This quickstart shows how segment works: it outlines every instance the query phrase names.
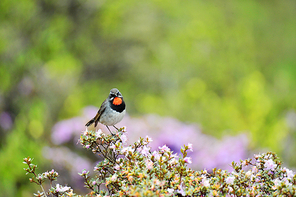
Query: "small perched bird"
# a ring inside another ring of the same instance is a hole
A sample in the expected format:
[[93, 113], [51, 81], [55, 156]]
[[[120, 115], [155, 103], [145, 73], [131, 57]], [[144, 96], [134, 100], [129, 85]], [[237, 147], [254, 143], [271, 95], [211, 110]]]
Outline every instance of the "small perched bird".
[[117, 88], [112, 88], [114, 89], [111, 89], [108, 97], [102, 104], [95, 117], [88, 122], [86, 124], [87, 127], [94, 123], [95, 123], [95, 127], [97, 126], [98, 122], [99, 122], [105, 125], [110, 132], [112, 134], [113, 134], [109, 128], [108, 126], [112, 126], [116, 129], [118, 130], [119, 129], [115, 127], [115, 123], [116, 124], [122, 120], [126, 112], [126, 106], [122, 95]]

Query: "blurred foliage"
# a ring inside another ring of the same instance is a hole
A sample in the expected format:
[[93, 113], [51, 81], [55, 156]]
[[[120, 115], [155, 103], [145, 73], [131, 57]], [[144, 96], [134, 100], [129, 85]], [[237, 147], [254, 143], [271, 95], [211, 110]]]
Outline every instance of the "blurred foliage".
[[[29, 156], [34, 157], [41, 166], [50, 165], [42, 158], [41, 147], [51, 143], [49, 139], [51, 128], [55, 122], [78, 115], [83, 107], [92, 104], [99, 107], [111, 88], [116, 87], [124, 94], [128, 107], [128, 112], [133, 115], [155, 113], [165, 116], [172, 116], [184, 122], [195, 122], [201, 124], [204, 132], [219, 137], [225, 134], [234, 134], [244, 131], [250, 131], [252, 140], [251, 148], [265, 147], [280, 154], [295, 151], [296, 127], [290, 128], [286, 118], [286, 113], [295, 113], [296, 107], [296, 37], [295, 12], [296, 2], [292, 0], [234, 1], [183, 1], [171, 0], [155, 1], [122, 0], [106, 1], [82, 0], [33, 0], [1, 0], [0, 7], [0, 149], [0, 186], [1, 196], [32, 196], [26, 178], [23, 174], [22, 158]], [[296, 158], [286, 154], [290, 164], [296, 166]]]

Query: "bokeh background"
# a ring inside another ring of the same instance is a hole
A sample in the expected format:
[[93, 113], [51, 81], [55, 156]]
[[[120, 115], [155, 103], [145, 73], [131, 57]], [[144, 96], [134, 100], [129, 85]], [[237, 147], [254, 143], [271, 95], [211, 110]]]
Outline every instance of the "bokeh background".
[[103, 100], [107, 97], [110, 89], [116, 86], [122, 92], [128, 107], [128, 114], [120, 124], [127, 126], [130, 140], [148, 135], [153, 137], [155, 148], [164, 144], [177, 151], [179, 146], [191, 142], [195, 151], [192, 154], [193, 160], [199, 165], [193, 166], [197, 169], [229, 166], [229, 160], [236, 160], [257, 152], [274, 151], [281, 157], [285, 165], [293, 169], [296, 165], [296, 111], [296, 1], [290, 0], [232, 1], [204, 0], [190, 1], [164, 0], [160, 1], [122, 0], [107, 1], [95, 0], [0, 0], [0, 192], [0, 196], [30, 196], [39, 188], [30, 183], [23, 169], [22, 158], [29, 156], [34, 158], [40, 172], [54, 168], [65, 178], [59, 178], [60, 185], [67, 183], [82, 194], [86, 191], [79, 187], [79, 177], [74, 177], [84, 168], [90, 168], [100, 159], [83, 150], [77, 142], [87, 120], [93, 116]]

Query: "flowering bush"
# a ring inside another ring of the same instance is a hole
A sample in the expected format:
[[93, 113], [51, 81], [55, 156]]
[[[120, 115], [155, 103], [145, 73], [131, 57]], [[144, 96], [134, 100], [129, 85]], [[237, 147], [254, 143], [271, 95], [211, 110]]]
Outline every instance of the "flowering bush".
[[[79, 174], [85, 181], [85, 187], [89, 188], [90, 192], [85, 196], [230, 196], [296, 196], [296, 176], [294, 172], [282, 166], [281, 162], [274, 153], [267, 153], [255, 155], [253, 159], [247, 159], [243, 161], [232, 163], [232, 171], [228, 171], [214, 168], [210, 174], [207, 170], [197, 171], [192, 170], [188, 166], [192, 161], [187, 152], [193, 151], [192, 144], [184, 145], [181, 149], [181, 154], [174, 153], [168, 146], [164, 145], [153, 151], [149, 145], [152, 140], [150, 137], [141, 138], [131, 145], [127, 145], [127, 132], [123, 126], [115, 135], [107, 135], [100, 130], [96, 131], [90, 131], [86, 130], [80, 137], [80, 142], [84, 148], [90, 150], [95, 154], [103, 156], [104, 160], [98, 163], [94, 168], [94, 175], [91, 176], [89, 171], [85, 169]], [[53, 187], [53, 182], [57, 179], [58, 173], [53, 170], [40, 174], [36, 174], [36, 165], [32, 164], [32, 159], [25, 157], [24, 162], [29, 166], [25, 170], [34, 176], [29, 180], [41, 186], [43, 192], [39, 192], [34, 196], [77, 196], [71, 187], [57, 184]], [[50, 189], [46, 192], [42, 185], [47, 178], [50, 182]]]

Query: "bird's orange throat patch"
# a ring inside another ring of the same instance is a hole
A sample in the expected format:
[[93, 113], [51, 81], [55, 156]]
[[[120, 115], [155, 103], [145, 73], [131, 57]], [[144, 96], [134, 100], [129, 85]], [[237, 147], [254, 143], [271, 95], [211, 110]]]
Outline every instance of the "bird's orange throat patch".
[[122, 104], [122, 99], [118, 97], [115, 97], [113, 101], [114, 106], [115, 105], [119, 105]]

